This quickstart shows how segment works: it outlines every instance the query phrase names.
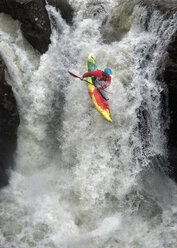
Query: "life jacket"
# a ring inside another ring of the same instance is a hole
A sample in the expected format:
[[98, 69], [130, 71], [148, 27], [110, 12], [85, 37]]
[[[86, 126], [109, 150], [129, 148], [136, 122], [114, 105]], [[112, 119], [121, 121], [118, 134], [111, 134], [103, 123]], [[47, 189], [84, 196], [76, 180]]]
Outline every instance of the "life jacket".
[[83, 77], [87, 77], [89, 76], [93, 77], [93, 81], [97, 81], [98, 80], [100, 85], [104, 88], [105, 88], [109, 86], [111, 82], [111, 76], [100, 70], [98, 70], [94, 71], [86, 72], [83, 76]]

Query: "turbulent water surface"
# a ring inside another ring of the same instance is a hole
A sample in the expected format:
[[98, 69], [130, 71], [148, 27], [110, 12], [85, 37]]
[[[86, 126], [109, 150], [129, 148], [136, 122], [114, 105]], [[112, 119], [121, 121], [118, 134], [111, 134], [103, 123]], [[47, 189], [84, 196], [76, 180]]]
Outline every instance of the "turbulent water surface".
[[[51, 21], [52, 28], [51, 43], [48, 51], [42, 57], [26, 42], [21, 33], [18, 22], [3, 14], [0, 15], [0, 53], [7, 66], [6, 80], [11, 84], [18, 103], [21, 122], [18, 132], [18, 146], [15, 169], [11, 174], [9, 186], [0, 191], [0, 248], [6, 248], [114, 248], [176, 248], [177, 240], [177, 187], [165, 174], [168, 167], [166, 146], [167, 142], [165, 132], [168, 127], [168, 114], [161, 108], [167, 104], [164, 100], [167, 94], [165, 86], [157, 80], [157, 76], [162, 68], [167, 46], [171, 36], [176, 30], [177, 15], [167, 15], [140, 5], [138, 0], [104, 0], [100, 1], [84, 0], [69, 0], [75, 12], [72, 26], [67, 25], [55, 8], [47, 6]], [[106, 122], [93, 107], [87, 91], [85, 83], [69, 76], [68, 69], [79, 76], [85, 72], [86, 57], [90, 52], [94, 56], [99, 68], [111, 67], [114, 76], [109, 90], [110, 106], [113, 124]]]

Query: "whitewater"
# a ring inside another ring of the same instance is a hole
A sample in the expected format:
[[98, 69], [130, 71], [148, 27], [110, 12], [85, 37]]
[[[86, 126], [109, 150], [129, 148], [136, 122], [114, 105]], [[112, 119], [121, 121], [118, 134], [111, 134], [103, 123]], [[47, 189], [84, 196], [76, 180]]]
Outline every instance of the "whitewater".
[[[23, 37], [20, 28], [20, 23], [3, 14], [0, 14], [0, 54], [7, 66], [6, 80], [12, 87], [17, 101], [20, 117], [20, 125], [18, 129], [18, 146], [15, 158], [15, 169], [9, 172], [10, 178], [9, 185], [0, 191], [0, 248], [128, 248], [176, 248], [177, 240], [177, 186], [167, 175], [168, 167], [166, 130], [169, 124], [167, 101], [162, 103], [162, 98], [168, 94], [166, 86], [156, 79], [162, 69], [168, 43], [176, 28], [177, 16], [164, 14], [140, 4], [139, 0], [106, 0], [100, 1], [84, 0], [69, 0], [74, 12], [73, 26], [68, 25], [54, 7], [46, 5], [52, 26], [51, 43], [47, 52], [40, 56]], [[84, 73], [88, 53], [93, 55], [99, 68], [111, 67], [113, 74], [112, 84], [109, 88], [110, 108], [113, 123], [109, 123], [102, 118], [93, 106], [85, 83], [70, 76], [68, 70], [80, 76]]]

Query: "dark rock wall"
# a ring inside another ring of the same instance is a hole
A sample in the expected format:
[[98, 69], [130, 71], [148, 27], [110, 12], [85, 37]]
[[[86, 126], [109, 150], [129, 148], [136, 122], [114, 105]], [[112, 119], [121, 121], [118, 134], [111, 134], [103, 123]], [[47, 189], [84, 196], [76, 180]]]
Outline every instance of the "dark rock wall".
[[72, 23], [73, 15], [73, 10], [71, 6], [70, 5], [67, 0], [48, 0], [48, 3], [54, 6], [58, 9], [60, 10], [62, 18], [66, 20], [67, 23]]
[[5, 186], [8, 182], [8, 168], [13, 167], [14, 159], [13, 159], [17, 144], [17, 130], [19, 123], [19, 116], [16, 101], [13, 94], [11, 86], [6, 83], [5, 78], [5, 67], [1, 59], [0, 60], [0, 187]]
[[10, 14], [14, 19], [18, 19], [22, 24], [21, 26], [22, 32], [25, 37], [35, 49], [42, 53], [46, 52], [48, 48], [48, 46], [50, 42], [50, 37], [51, 31], [49, 18], [45, 6], [45, 0], [0, 0], [0, 12], [7, 13], [5, 14]]
[[[169, 168], [169, 176], [177, 182], [177, 30], [173, 35], [167, 49], [167, 55], [165, 59], [163, 67], [164, 67], [164, 69], [159, 77], [163, 82], [165, 82], [168, 87], [168, 99], [170, 123], [168, 133], [167, 132], [168, 138], [168, 159], [170, 167]], [[148, 0], [149, 4], [153, 4], [154, 7], [159, 9], [162, 13], [167, 13], [168, 15], [172, 15], [177, 14], [177, 1], [165, 0], [159, 0], [155, 1], [149, 1]]]
[[[158, 76], [161, 81], [165, 82], [165, 83], [168, 87], [168, 102], [170, 122], [169, 129], [167, 133], [168, 137], [168, 156], [169, 166], [169, 176], [177, 182], [177, 30], [173, 35], [167, 49], [167, 55], [162, 65], [163, 69], [162, 73]], [[177, 1], [163, 0], [159, 0], [155, 1], [151, 0], [146, 1], [144, 0], [143, 2], [149, 5], [154, 8], [158, 9], [163, 13], [167, 13], [167, 16], [177, 14]]]
[[[177, 30], [172, 37], [170, 42], [167, 48], [167, 53], [166, 58], [163, 58], [157, 79], [161, 81], [167, 85], [168, 89], [168, 108], [170, 122], [169, 127], [167, 131], [168, 145], [168, 150], [169, 172], [169, 176], [177, 182]], [[142, 0], [141, 3], [145, 6], [147, 6], [150, 11], [150, 16], [154, 9], [156, 10], [160, 10], [162, 14], [166, 14], [167, 18], [172, 15], [177, 14], [177, 1], [165, 0]]]
[[[48, 45], [50, 44], [50, 40], [51, 30], [48, 14], [45, 7], [46, 4], [45, 0], [0, 0], [0, 12], [2, 12], [11, 15], [14, 19], [18, 19], [22, 23], [21, 28], [23, 34], [25, 38], [29, 41], [31, 45], [41, 53], [45, 53], [48, 49]], [[73, 15], [73, 11], [67, 0], [49, 0], [48, 2], [56, 7], [60, 10], [62, 16], [68, 23], [72, 22]]]
[[169, 173], [171, 177], [175, 179], [177, 183], [177, 31], [173, 36], [167, 50], [168, 54], [165, 61], [165, 69], [163, 73], [162, 78], [168, 86], [169, 109], [170, 117], [170, 125], [168, 133], [168, 157], [170, 164], [171, 169]]

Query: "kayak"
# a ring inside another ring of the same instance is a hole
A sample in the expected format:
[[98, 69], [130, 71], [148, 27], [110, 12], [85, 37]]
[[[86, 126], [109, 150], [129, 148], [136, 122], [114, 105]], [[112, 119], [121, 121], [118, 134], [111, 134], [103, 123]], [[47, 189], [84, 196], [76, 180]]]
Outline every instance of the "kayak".
[[[87, 77], [88, 84], [87, 82], [87, 84], [89, 93], [92, 101], [95, 107], [100, 114], [101, 114], [103, 118], [110, 122], [112, 122], [112, 120], [110, 114], [109, 104], [108, 101], [105, 100], [94, 85], [91, 84], [93, 84], [92, 79], [92, 77]], [[93, 70], [97, 70], [97, 66], [95, 61], [93, 57], [90, 54], [87, 58], [86, 65], [86, 72], [93, 71]]]

